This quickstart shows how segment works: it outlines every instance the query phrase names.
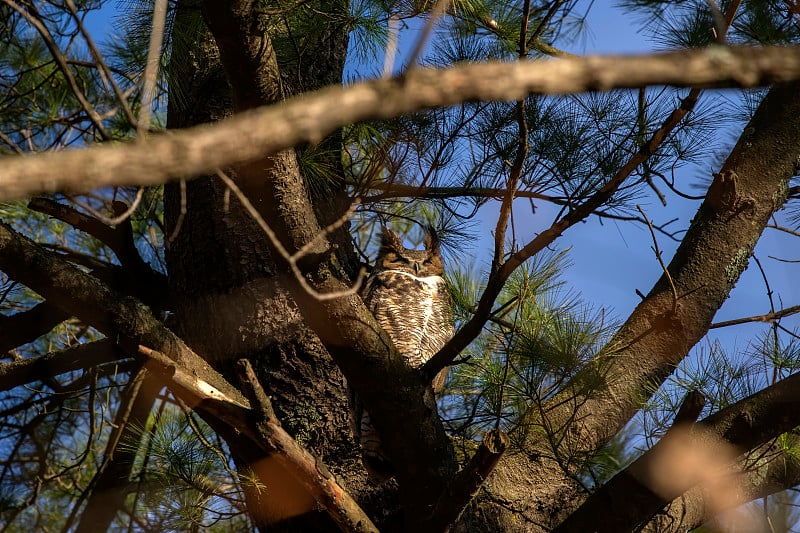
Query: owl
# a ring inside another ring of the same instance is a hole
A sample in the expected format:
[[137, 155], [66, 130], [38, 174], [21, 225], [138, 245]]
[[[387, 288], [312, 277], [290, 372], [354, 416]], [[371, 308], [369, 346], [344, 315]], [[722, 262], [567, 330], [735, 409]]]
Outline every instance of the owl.
[[[454, 334], [451, 304], [442, 274], [443, 268], [438, 238], [434, 230], [429, 228], [424, 250], [405, 249], [400, 235], [384, 227], [379, 255], [374, 268], [362, 291], [363, 300], [378, 322], [391, 338], [395, 346], [411, 367], [419, 368], [433, 356]], [[353, 394], [353, 407], [352, 420], [354, 432], [362, 447], [362, 460], [371, 479], [378, 484], [392, 476], [392, 468], [382, 451], [380, 440], [369, 418], [357, 398]], [[447, 368], [437, 375], [432, 384], [435, 393], [441, 390], [445, 380]]]

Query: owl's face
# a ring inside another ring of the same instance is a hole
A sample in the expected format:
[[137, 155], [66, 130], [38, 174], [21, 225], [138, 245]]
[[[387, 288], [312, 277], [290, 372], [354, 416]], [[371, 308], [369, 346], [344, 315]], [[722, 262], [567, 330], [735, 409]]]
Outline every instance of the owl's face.
[[404, 272], [419, 277], [440, 276], [444, 273], [439, 248], [439, 241], [434, 231], [430, 230], [426, 239], [424, 250], [414, 250], [405, 248], [399, 235], [388, 228], [384, 228], [381, 249], [376, 266], [380, 270], [388, 270]]

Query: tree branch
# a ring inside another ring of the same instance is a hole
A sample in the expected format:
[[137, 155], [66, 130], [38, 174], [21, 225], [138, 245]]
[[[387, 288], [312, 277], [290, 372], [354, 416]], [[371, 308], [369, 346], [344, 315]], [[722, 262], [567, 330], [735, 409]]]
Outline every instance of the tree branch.
[[39, 357], [4, 364], [0, 364], [0, 391], [8, 390], [21, 385], [45, 379], [76, 370], [88, 369], [101, 364], [122, 360], [128, 357], [122, 353], [108, 340], [102, 340], [94, 342], [82, 344], [59, 351], [49, 353]]
[[[272, 457], [329, 513], [331, 517], [344, 532], [377, 533], [377, 529], [348, 493], [339, 485], [322, 462], [316, 459], [281, 428], [274, 416], [268, 399], [251, 368], [243, 370], [251, 396], [260, 405], [251, 407], [220, 400], [218, 394], [208, 389], [208, 384], [190, 376], [182, 369], [177, 367], [167, 355], [140, 345], [138, 352], [146, 358], [145, 366], [166, 381], [170, 388], [192, 407], [219, 429], [220, 422], [246, 439], [256, 448]], [[241, 445], [230, 443], [235, 450]]]
[[[712, 520], [744, 503], [768, 496], [796, 486], [800, 483], [800, 463], [790, 450], [774, 445], [765, 445], [766, 450], [759, 450], [755, 453], [761, 456], [757, 465], [753, 465], [751, 458], [746, 456], [740, 459], [737, 464], [731, 467], [728, 476], [730, 483], [726, 491], [713, 483], [697, 486], [674, 500], [665, 508], [654, 516], [640, 531], [650, 533], [677, 533], [693, 530]], [[750, 524], [746, 522], [748, 517], [739, 515], [735, 525], [743, 530], [758, 531], [762, 524]], [[731, 488], [736, 494], [730, 493]]]
[[431, 378], [448, 365], [479, 335], [486, 321], [491, 314], [491, 310], [506, 281], [523, 262], [551, 244], [569, 228], [589, 216], [611, 198], [635, 169], [650, 157], [686, 115], [694, 108], [699, 94], [699, 90], [693, 89], [681, 103], [665, 120], [662, 124], [628, 161], [601, 187], [591, 196], [582, 203], [572, 208], [562, 217], [519, 250], [509, 256], [505, 262], [494, 270], [478, 303], [473, 317], [464, 324], [447, 344], [424, 365], [423, 370]]
[[[147, 421], [158, 393], [163, 386], [162, 381], [141, 368], [131, 379], [123, 391], [101, 464], [83, 495], [88, 495], [85, 508], [81, 511], [80, 520], [75, 530], [76, 533], [90, 533], [98, 531], [107, 531], [118, 512], [124, 509], [125, 500], [130, 488], [130, 478], [147, 425]], [[82, 506], [78, 502], [73, 507], [76, 511]]]
[[68, 319], [70, 315], [57, 307], [47, 302], [41, 302], [30, 309], [7, 316], [0, 317], [0, 354], [32, 341], [43, 335], [60, 323]]
[[0, 170], [0, 199], [24, 198], [35, 193], [84, 190], [111, 185], [151, 185], [210, 172], [237, 162], [250, 161], [302, 143], [316, 143], [340, 126], [359, 121], [388, 118], [431, 107], [446, 106], [474, 100], [518, 100], [530, 94], [560, 94], [639, 87], [651, 84], [700, 87], [754, 87], [800, 78], [800, 48], [772, 47], [711, 47], [707, 49], [665, 53], [646, 56], [619, 56], [572, 58], [547, 61], [464, 65], [445, 70], [416, 69], [402, 80], [376, 80], [345, 87], [331, 87], [290, 99], [280, 104], [242, 113], [214, 125], [202, 125], [140, 142], [29, 156], [8, 156]]
[[101, 137], [106, 140], [111, 138], [105, 130], [102, 123], [102, 119], [81, 89], [65, 58], [52, 35], [32, 5], [24, 8], [12, 0], [3, 0], [3, 2], [22, 16], [37, 30], [63, 75], [69, 87]]
[[439, 498], [434, 509], [432, 523], [433, 527], [445, 531], [453, 524], [455, 524], [466, 506], [478, 492], [483, 483], [495, 468], [509, 445], [509, 438], [502, 430], [494, 429], [487, 432], [482, 442], [468, 464], [453, 478], [445, 493]]
[[195, 373], [194, 380], [201, 381], [214, 389], [219, 397], [239, 405], [246, 405], [246, 401], [237, 390], [226, 381], [151, 314], [148, 309], [133, 298], [120, 295], [95, 278], [54, 255], [44, 251], [32, 241], [18, 234], [4, 224], [0, 224], [0, 268], [12, 278], [28, 286], [46, 298], [48, 302], [79, 318], [134, 353], [136, 349], [130, 350], [131, 346], [142, 344], [155, 347], [174, 358], [174, 364]]
[[[247, 436], [251, 445], [271, 452], [280, 451], [277, 457], [289, 471], [298, 475], [300, 480], [336, 520], [351, 520], [351, 516], [341, 517], [342, 509], [361, 511], [345, 491], [336, 484], [332, 477], [327, 478], [319, 471], [309, 472], [308, 465], [310, 454], [301, 448], [285, 433], [273, 435], [276, 439], [266, 450], [261, 433], [252, 426], [251, 411], [246, 398], [171, 332], [153, 317], [146, 308], [132, 299], [116, 294], [96, 279], [58, 258], [44, 252], [33, 242], [17, 234], [5, 225], [0, 225], [0, 267], [10, 276], [34, 289], [54, 304], [74, 314], [123, 346], [129, 351], [145, 359], [146, 367], [168, 382], [174, 393], [198, 411], [219, 420], [230, 428]], [[360, 514], [352, 522], [352, 528], [345, 531], [374, 531]], [[298, 453], [302, 453], [303, 464], [292, 463]], [[291, 457], [282, 456], [285, 450], [291, 451]], [[148, 346], [158, 346], [158, 351]]]
[[[668, 267], [679, 297], [678, 306], [673, 306], [674, 294], [666, 276], [662, 276], [593, 363], [577, 373], [558, 394], [543, 404], [533, 404], [522, 423], [529, 428], [526, 448], [543, 459], [534, 466], [539, 476], [534, 484], [541, 505], [574, 497], [575, 486], [546, 481], [578, 466], [622, 428], [639, 409], [641, 394], [662, 382], [707, 332], [713, 317], [746, 267], [754, 246], [771, 216], [785, 202], [786, 184], [795, 171], [796, 156], [800, 149], [800, 83], [771, 88], [708, 190], [705, 199]], [[499, 498], [530, 493], [532, 487], [511, 489], [491, 483], [487, 490], [497, 492]], [[505, 481], [519, 479], [512, 468], [520, 468], [519, 464], [506, 466], [502, 461], [493, 477]]]
[[708, 329], [719, 328], [753, 322], [761, 322], [768, 323], [777, 321], [784, 317], [799, 313], [800, 313], [800, 304], [768, 313], [735, 319], [711, 324]]
[[[682, 462], [691, 464], [692, 457], [701, 456], [715, 457], [721, 462], [759, 447], [800, 424], [800, 374], [795, 374], [746, 398], [708, 417], [697, 424], [696, 428], [688, 429], [686, 424], [673, 428], [653, 447], [595, 492], [553, 532], [557, 533], [582, 532], [590, 529], [605, 532], [629, 531], [648, 519], [668, 503], [697, 484], [721, 474], [712, 470], [718, 466], [714, 462], [696, 465], [700, 468], [689, 469], [679, 466]], [[732, 445], [734, 452], [726, 452], [719, 443]]]
[[[110, 248], [118, 258], [122, 266], [110, 265], [86, 265], [92, 268], [95, 276], [111, 284], [113, 288], [128, 293], [132, 293], [156, 309], [168, 309], [171, 303], [165, 275], [156, 271], [142, 259], [135, 245], [132, 225], [129, 217], [122, 218], [116, 227], [111, 227], [99, 219], [80, 212], [70, 206], [42, 197], [35, 197], [29, 201], [28, 208], [48, 215], [63, 221], [77, 229], [92, 236]], [[114, 201], [112, 207], [116, 217], [129, 210], [124, 202]]]
[[249, 361], [243, 358], [239, 363], [240, 383], [246, 386], [246, 394], [255, 411], [259, 441], [264, 442], [269, 451], [277, 453], [276, 458], [325, 508], [343, 531], [350, 532], [379, 533], [377, 528], [360, 508], [348, 495], [321, 461], [315, 458], [295, 441], [281, 426], [273, 411], [270, 400], [262, 388]]

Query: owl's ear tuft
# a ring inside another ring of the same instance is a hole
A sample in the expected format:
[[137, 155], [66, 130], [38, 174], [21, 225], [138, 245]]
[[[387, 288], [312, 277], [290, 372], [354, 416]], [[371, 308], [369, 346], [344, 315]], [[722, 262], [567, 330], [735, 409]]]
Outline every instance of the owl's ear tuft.
[[385, 250], [401, 250], [404, 248], [402, 238], [395, 232], [386, 226], [383, 226], [382, 230], [381, 243], [381, 248]]
[[438, 254], [440, 250], [440, 241], [437, 232], [433, 226], [427, 226], [427, 233], [425, 241], [425, 249], [432, 253]]

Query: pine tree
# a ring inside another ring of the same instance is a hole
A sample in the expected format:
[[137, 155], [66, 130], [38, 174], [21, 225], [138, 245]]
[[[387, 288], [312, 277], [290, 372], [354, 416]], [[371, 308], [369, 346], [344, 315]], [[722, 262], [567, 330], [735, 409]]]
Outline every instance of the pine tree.
[[[800, 149], [799, 51], [800, 11], [794, 3], [626, 1], [620, 8], [660, 48], [678, 53], [588, 61], [573, 54], [591, 31], [584, 3], [477, 0], [445, 2], [306, 1], [46, 2], [3, 0], [0, 51], [5, 96], [0, 99], [0, 218], [0, 265], [2, 292], [0, 391], [0, 517], [7, 530], [268, 531], [578, 531], [789, 530], [794, 521], [792, 488], [800, 484], [794, 380], [799, 363], [791, 280], [774, 276], [776, 261], [789, 259], [798, 228], [796, 176]], [[417, 245], [431, 225], [442, 238], [457, 334], [421, 371], [409, 368], [356, 295], [386, 223]], [[569, 273], [576, 254], [560, 240], [587, 227], [607, 240], [611, 224], [641, 232], [652, 247], [652, 287], [626, 318], [574, 291]], [[397, 476], [381, 487], [369, 482], [349, 426], [347, 383], [358, 392], [378, 429]], [[748, 316], [724, 321], [714, 317], [744, 274], [762, 279], [769, 312], [750, 301]], [[762, 324], [741, 348], [732, 347], [724, 335], [752, 323]], [[452, 366], [446, 388], [435, 400], [429, 382], [444, 366]], [[778, 260], [756, 248], [762, 234], [782, 241]], [[111, 33], [89, 29], [113, 20]]]

